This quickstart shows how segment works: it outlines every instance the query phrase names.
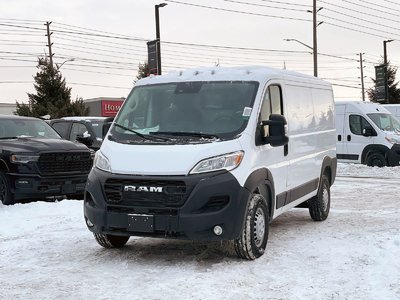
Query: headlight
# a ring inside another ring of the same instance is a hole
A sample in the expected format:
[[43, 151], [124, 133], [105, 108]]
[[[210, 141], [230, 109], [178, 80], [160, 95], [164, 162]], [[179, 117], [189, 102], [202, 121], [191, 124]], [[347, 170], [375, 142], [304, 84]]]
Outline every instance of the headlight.
[[10, 160], [14, 163], [22, 163], [37, 162], [39, 159], [39, 155], [35, 155], [30, 153], [18, 153], [20, 154], [15, 154], [11, 155]]
[[202, 173], [216, 171], [225, 169], [229, 171], [234, 169], [239, 166], [241, 162], [244, 155], [244, 151], [240, 151], [236, 152], [223, 155], [210, 158], [203, 160], [196, 164], [196, 166], [188, 173], [193, 174]]
[[106, 158], [99, 150], [95, 153], [94, 166], [97, 167], [97, 168], [107, 172], [111, 172], [111, 169], [110, 164], [108, 158]]
[[393, 144], [400, 143], [400, 138], [390, 136], [386, 136], [385, 138], [389, 143]]

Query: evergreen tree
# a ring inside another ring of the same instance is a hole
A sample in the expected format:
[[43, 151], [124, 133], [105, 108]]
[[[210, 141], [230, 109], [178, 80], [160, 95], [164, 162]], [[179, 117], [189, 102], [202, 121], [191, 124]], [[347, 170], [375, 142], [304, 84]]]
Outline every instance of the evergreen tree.
[[28, 93], [29, 105], [16, 103], [17, 104], [16, 115], [39, 117], [46, 115], [50, 115], [51, 118], [58, 118], [66, 116], [84, 116], [89, 114], [89, 109], [85, 107], [82, 98], [78, 99], [74, 102], [71, 101], [71, 88], [67, 87], [65, 79], [61, 75], [60, 71], [52, 66], [47, 58], [39, 57], [37, 69], [39, 69], [34, 78], [34, 87], [36, 91], [36, 94]]
[[139, 63], [138, 70], [138, 74], [135, 81], [149, 76], [149, 67], [147, 62], [145, 62], [142, 64]]
[[[398, 80], [396, 83], [396, 75], [398, 68], [388, 63], [387, 71], [388, 75], [388, 83], [389, 103], [392, 104], [400, 104], [400, 88], [398, 87], [399, 83]], [[368, 97], [371, 102], [378, 102], [376, 96], [376, 80], [372, 78], [371, 78], [374, 84], [374, 86], [368, 89], [367, 92]]]

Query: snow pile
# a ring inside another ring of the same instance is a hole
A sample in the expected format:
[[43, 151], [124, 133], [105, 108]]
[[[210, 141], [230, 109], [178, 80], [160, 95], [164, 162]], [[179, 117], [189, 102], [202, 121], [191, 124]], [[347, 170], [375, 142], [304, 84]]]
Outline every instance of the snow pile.
[[[400, 210], [398, 190], [399, 180], [389, 180], [381, 178], [399, 178], [399, 168], [369, 168], [364, 166], [339, 164], [338, 176], [332, 190], [332, 201], [330, 217], [324, 222], [312, 222], [307, 209], [294, 209], [272, 221], [266, 254], [255, 261], [240, 260], [222, 247], [220, 243], [141, 238], [131, 238], [126, 247], [119, 249], [102, 249], [95, 241], [83, 222], [82, 201], [67, 200], [59, 202], [35, 202], [10, 206], [0, 206], [0, 299], [218, 299], [381, 299], [400, 299]], [[359, 177], [340, 177], [342, 175]]]

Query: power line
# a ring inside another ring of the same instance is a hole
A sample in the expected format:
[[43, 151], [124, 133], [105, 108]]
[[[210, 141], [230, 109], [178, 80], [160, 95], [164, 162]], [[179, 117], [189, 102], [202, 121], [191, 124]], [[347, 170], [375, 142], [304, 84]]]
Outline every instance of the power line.
[[241, 11], [228, 9], [215, 7], [190, 3], [185, 2], [181, 1], [171, 0], [166, 0], [164, 1], [169, 2], [177, 4], [192, 6], [197, 7], [210, 9], [223, 11], [230, 12], [238, 13], [242, 14], [259, 16], [268, 17], [274, 18], [291, 20], [302, 21], [311, 22], [311, 20], [307, 19], [296, 18], [281, 16], [265, 14], [249, 12], [245, 12]]
[[292, 3], [279, 1], [261, 0], [261, 1], [265, 2], [281, 4], [295, 6], [299, 7], [312, 8], [312, 6], [310, 5], [300, 4], [296, 3]]
[[400, 3], [397, 3], [393, 1], [385, 0], [386, 2], [400, 6]]
[[[372, 14], [367, 12], [363, 12], [359, 10], [353, 9], [346, 7], [330, 3], [322, 0], [318, 0], [319, 2], [335, 7], [340, 8], [344, 10], [350, 11], [355, 13], [360, 14], [364, 16], [368, 16], [372, 17], [377, 18], [380, 20], [383, 19], [375, 14]], [[397, 23], [400, 23], [400, 21], [399, 20], [391, 19], [386, 17], [385, 20]]]
[[[375, 6], [378, 6], [373, 3], [363, 0], [363, 7], [367, 9], [373, 10], [379, 12], [390, 15], [397, 17], [398, 17], [398, 14], [394, 14], [389, 12], [372, 7], [366, 6], [365, 3], [372, 4]], [[352, 2], [354, 1], [342, 0], [344, 2], [355, 5], [359, 6], [359, 4]], [[390, 10], [400, 12], [399, 10], [392, 9]], [[380, 4], [378, 7], [382, 7]], [[361, 0], [357, 0], [359, 1]]]
[[303, 13], [307, 12], [303, 9], [287, 8], [274, 6], [268, 5], [258, 4], [246, 2], [231, 0], [220, 0], [222, 1], [231, 3], [242, 4], [252, 6], [260, 7], [264, 7], [276, 9], [282, 9], [287, 10], [301, 12], [305, 12]]

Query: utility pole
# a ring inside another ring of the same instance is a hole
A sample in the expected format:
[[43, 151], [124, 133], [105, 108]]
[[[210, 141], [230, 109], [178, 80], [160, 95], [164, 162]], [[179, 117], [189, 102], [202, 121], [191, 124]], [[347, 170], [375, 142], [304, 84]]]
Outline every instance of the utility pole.
[[363, 67], [364, 69], [363, 64], [363, 53], [360, 53], [359, 55], [360, 59], [360, 63], [361, 77], [362, 96], [362, 100], [365, 101], [365, 97], [364, 84], [364, 78]]
[[318, 70], [317, 51], [318, 53], [317, 46], [317, 4], [317, 0], [313, 0], [313, 58], [314, 72], [314, 76], [317, 77], [318, 77]]
[[52, 68], [53, 66], [53, 60], [52, 45], [50, 35], [51, 37], [52, 32], [50, 32], [50, 24], [53, 22], [46, 22], [47, 32], [46, 37], [47, 35], [48, 45], [49, 50], [50, 64]]
[[386, 103], [390, 103], [389, 99], [390, 97], [389, 93], [388, 80], [388, 69], [387, 52], [387, 48], [386, 44], [391, 42], [394, 40], [385, 40], [383, 41], [384, 59], [384, 66], [386, 75], [385, 82], [385, 95]]

